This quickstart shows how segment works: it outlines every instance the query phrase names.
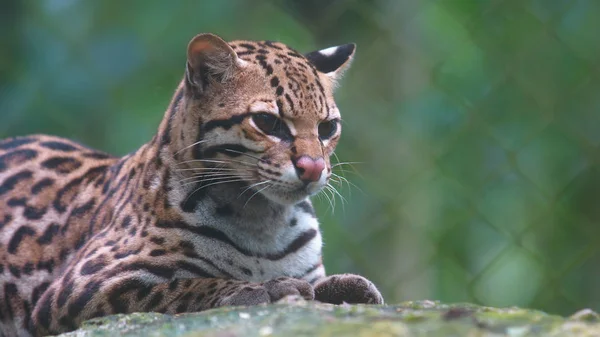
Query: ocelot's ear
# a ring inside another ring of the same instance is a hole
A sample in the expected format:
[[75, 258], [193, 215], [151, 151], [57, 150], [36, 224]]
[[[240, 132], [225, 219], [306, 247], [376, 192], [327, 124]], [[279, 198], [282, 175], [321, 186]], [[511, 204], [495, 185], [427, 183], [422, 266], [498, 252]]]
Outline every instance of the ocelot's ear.
[[315, 67], [320, 72], [324, 73], [332, 79], [334, 83], [341, 78], [345, 70], [349, 68], [355, 52], [356, 46], [354, 43], [332, 47], [308, 53], [304, 55]]
[[187, 52], [187, 59], [186, 80], [194, 89], [201, 93], [207, 89], [207, 87], [216, 82], [223, 83], [232, 78], [236, 70], [243, 62], [238, 57], [234, 50], [221, 38], [213, 34], [206, 33], [197, 35], [189, 42]]

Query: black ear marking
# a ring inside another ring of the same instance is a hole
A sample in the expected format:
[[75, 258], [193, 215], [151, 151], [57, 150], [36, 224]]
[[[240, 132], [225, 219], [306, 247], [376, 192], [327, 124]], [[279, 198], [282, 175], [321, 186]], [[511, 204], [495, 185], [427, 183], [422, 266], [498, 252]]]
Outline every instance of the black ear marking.
[[352, 59], [356, 46], [354, 43], [353, 43], [332, 47], [321, 50], [315, 51], [305, 54], [305, 56], [315, 67], [319, 71], [326, 74], [342, 70], [347, 63]]

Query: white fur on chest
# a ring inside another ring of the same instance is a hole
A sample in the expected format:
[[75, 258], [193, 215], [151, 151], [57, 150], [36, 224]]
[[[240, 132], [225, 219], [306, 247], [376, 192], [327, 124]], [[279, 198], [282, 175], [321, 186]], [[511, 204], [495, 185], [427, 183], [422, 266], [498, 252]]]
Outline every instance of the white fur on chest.
[[[220, 277], [228, 277], [255, 282], [265, 281], [282, 276], [301, 277], [321, 261], [322, 241], [318, 226], [318, 221], [313, 215], [298, 207], [291, 206], [276, 214], [265, 211], [265, 216], [255, 217], [250, 220], [239, 215], [220, 217], [215, 214], [216, 203], [207, 201], [197, 207], [196, 212], [185, 216], [186, 222], [198, 226], [208, 226], [217, 230], [225, 235], [230, 242], [213, 238], [209, 236], [195, 235], [187, 237], [193, 243], [195, 249], [199, 256], [210, 261], [213, 265], [200, 261], [189, 261]], [[190, 277], [182, 273], [181, 277]], [[311, 240], [304, 240], [308, 236]]]

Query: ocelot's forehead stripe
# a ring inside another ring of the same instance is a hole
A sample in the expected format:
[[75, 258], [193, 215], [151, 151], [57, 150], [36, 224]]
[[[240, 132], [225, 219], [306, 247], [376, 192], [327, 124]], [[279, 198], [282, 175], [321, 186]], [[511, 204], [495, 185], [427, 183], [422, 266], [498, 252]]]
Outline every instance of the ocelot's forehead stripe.
[[308, 113], [325, 116], [330, 107], [327, 98], [327, 93], [316, 69], [307, 58], [291, 48], [283, 44], [265, 41], [252, 42], [246, 41], [230, 42], [230, 44], [239, 57], [245, 61], [256, 63], [263, 68], [275, 95], [281, 116], [290, 115], [294, 116]]

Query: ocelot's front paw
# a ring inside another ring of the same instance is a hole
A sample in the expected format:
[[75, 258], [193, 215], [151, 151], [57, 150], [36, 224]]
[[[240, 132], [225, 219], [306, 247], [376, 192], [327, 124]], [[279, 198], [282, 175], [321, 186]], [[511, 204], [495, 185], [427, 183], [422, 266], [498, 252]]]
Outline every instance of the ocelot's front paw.
[[383, 304], [384, 302], [382, 295], [373, 283], [361, 276], [352, 274], [341, 274], [327, 277], [317, 283], [314, 287], [315, 295], [315, 299], [321, 302], [336, 304], [348, 303], [351, 304]]
[[315, 294], [313, 286], [306, 281], [298, 279], [285, 277], [282, 277], [269, 281], [263, 284], [263, 285], [267, 290], [269, 294], [271, 301], [274, 302], [286, 296], [294, 295], [298, 295], [302, 297], [307, 300], [312, 300], [315, 298]]
[[219, 301], [219, 306], [249, 306], [261, 304], [266, 304], [275, 302], [286, 296], [294, 295], [302, 297], [307, 300], [313, 300], [315, 296], [313, 286], [304, 280], [285, 277], [281, 277], [263, 283], [240, 285], [237, 289], [230, 291], [232, 293]]

